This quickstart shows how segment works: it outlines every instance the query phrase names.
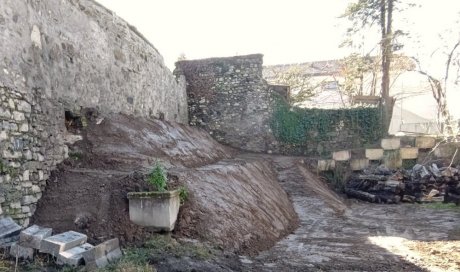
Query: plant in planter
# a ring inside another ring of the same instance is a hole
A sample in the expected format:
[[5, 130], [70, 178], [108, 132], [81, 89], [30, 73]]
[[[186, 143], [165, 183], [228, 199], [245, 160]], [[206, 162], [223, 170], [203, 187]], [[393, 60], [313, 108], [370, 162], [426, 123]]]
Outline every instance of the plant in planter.
[[164, 168], [158, 161], [151, 172], [147, 177], [147, 183], [153, 187], [155, 191], [141, 192], [132, 192], [128, 193], [129, 205], [129, 212], [130, 220], [136, 224], [143, 226], [150, 227], [162, 231], [172, 231], [174, 228], [179, 210], [180, 204], [184, 201], [187, 194], [185, 187], [181, 187], [180, 189], [168, 190], [167, 176]]

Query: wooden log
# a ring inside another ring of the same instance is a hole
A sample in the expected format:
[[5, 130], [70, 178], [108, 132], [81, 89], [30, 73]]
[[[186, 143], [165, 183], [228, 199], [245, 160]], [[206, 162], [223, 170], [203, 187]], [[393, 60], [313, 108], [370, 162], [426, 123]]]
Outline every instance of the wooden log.
[[347, 188], [346, 190], [345, 188], [345, 194], [346, 192], [347, 196], [359, 199], [370, 202], [374, 203], [378, 201], [379, 198], [376, 195], [372, 194], [362, 191], [351, 189]]

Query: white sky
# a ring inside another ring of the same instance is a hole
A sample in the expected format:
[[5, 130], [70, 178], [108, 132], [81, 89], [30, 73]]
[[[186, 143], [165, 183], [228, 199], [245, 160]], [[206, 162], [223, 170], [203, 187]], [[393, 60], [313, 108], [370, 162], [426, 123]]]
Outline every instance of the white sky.
[[[179, 55], [183, 53], [190, 59], [261, 53], [265, 55], [264, 64], [296, 63], [308, 61], [340, 58], [348, 54], [348, 50], [337, 48], [343, 39], [346, 28], [346, 20], [337, 18], [345, 9], [349, 0], [231, 0], [105, 0], [96, 0], [136, 27], [153, 43], [163, 56], [168, 67], [172, 68]], [[409, 27], [425, 33], [424, 38], [430, 42], [437, 41], [437, 33], [449, 27], [458, 17], [460, 10], [460, 0], [412, 0], [422, 5], [422, 7], [413, 9], [410, 14]]]

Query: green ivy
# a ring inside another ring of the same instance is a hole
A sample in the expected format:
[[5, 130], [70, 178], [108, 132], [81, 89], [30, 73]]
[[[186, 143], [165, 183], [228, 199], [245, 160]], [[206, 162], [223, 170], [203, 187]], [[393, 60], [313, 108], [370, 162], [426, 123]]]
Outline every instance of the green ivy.
[[376, 107], [365, 107], [342, 109], [324, 109], [291, 107], [284, 99], [277, 97], [274, 100], [275, 105], [270, 124], [274, 135], [281, 143], [299, 146], [306, 146], [310, 142], [333, 141], [337, 134], [345, 131], [359, 138], [356, 138], [360, 145], [376, 143], [383, 135], [382, 121], [382, 117], [380, 109]]

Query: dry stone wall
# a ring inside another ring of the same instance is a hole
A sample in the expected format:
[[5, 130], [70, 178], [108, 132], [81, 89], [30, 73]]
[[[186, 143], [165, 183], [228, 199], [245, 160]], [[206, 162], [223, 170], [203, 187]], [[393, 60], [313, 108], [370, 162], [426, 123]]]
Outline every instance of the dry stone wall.
[[176, 68], [174, 72], [176, 76], [185, 76], [187, 84], [187, 90], [189, 110], [189, 123], [206, 129], [214, 138], [220, 142], [234, 147], [257, 152], [264, 152], [272, 149], [275, 142], [269, 126], [271, 111], [271, 104], [273, 100], [271, 88], [262, 77], [262, 54], [225, 58], [214, 58], [201, 60], [183, 61], [176, 62]]
[[103, 115], [120, 112], [145, 117], [157, 117], [182, 123], [187, 122], [187, 103], [184, 80], [176, 79], [166, 67], [159, 52], [134, 28], [108, 10], [91, 0], [2, 0], [0, 6], [0, 112], [0, 152], [2, 156], [0, 162], [0, 201], [2, 213], [10, 215], [21, 224], [27, 225], [51, 171], [67, 156], [65, 117], [65, 111], [80, 113], [81, 109], [92, 108]]
[[9, 215], [23, 225], [28, 225], [29, 219], [35, 211], [37, 201], [41, 198], [44, 187], [52, 169], [67, 156], [67, 147], [64, 143], [65, 128], [59, 108], [50, 101], [36, 91], [29, 94], [23, 94], [7, 88], [0, 87], [0, 117], [1, 121], [0, 140], [0, 149], [2, 156], [0, 163], [0, 201], [2, 212]]

